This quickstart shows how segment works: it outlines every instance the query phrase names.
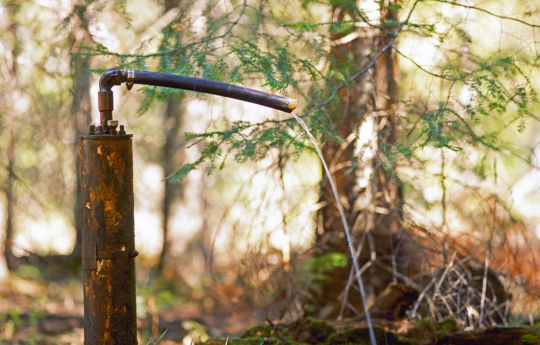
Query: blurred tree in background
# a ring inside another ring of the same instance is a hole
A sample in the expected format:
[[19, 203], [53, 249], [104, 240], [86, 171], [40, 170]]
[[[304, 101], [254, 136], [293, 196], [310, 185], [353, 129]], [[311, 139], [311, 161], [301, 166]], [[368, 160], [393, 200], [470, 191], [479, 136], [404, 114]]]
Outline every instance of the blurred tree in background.
[[[299, 98], [299, 116], [304, 119], [322, 147], [338, 189], [371, 298], [392, 281], [422, 285], [411, 276], [423, 272], [436, 278], [438, 270], [470, 256], [487, 277], [488, 267], [503, 273], [505, 286], [537, 299], [539, 292], [539, 275], [534, 259], [539, 249], [532, 225], [527, 225], [526, 207], [514, 207], [512, 201], [519, 193], [517, 181], [538, 169], [538, 103], [537, 5], [520, 2], [417, 0], [250, 1], [97, 0], [81, 1], [2, 2], [2, 53], [1, 140], [4, 237], [4, 258], [12, 270], [18, 257], [33, 252], [78, 255], [77, 175], [72, 167], [77, 164], [78, 137], [95, 116], [96, 73], [114, 67], [158, 71], [233, 83]], [[269, 314], [290, 318], [307, 312], [320, 316], [353, 314], [360, 311], [355, 283], [344, 254], [348, 254], [341, 221], [333, 197], [307, 136], [292, 117], [236, 102], [164, 88], [140, 87], [130, 92], [119, 92], [115, 115], [134, 132], [137, 242], [144, 256], [138, 261], [143, 271], [151, 266], [174, 282], [175, 291], [195, 296], [202, 286], [206, 295], [233, 301], [243, 298], [249, 305], [264, 306], [274, 297]], [[141, 285], [150, 285], [150, 275], [140, 274]], [[241, 294], [233, 287], [241, 286], [248, 294]]]
[[[90, 85], [91, 81], [90, 60], [90, 56], [71, 54], [70, 74], [72, 77], [72, 98], [71, 113], [74, 131], [73, 148], [73, 155], [75, 158], [75, 171], [78, 171], [80, 165], [79, 148], [79, 135], [87, 130], [88, 123], [91, 122], [91, 109]], [[95, 44], [89, 31], [86, 15], [86, 7], [81, 4], [75, 4], [73, 13], [65, 19], [69, 23], [71, 27], [69, 31], [68, 42], [71, 52], [75, 52], [80, 46], [91, 46]], [[77, 186], [75, 191], [74, 214], [74, 219], [76, 234], [74, 247], [72, 253], [75, 260], [81, 262], [82, 258], [81, 253], [81, 249], [82, 239], [81, 235], [80, 202], [80, 190]], [[76, 173], [76, 186], [80, 184], [80, 176]]]

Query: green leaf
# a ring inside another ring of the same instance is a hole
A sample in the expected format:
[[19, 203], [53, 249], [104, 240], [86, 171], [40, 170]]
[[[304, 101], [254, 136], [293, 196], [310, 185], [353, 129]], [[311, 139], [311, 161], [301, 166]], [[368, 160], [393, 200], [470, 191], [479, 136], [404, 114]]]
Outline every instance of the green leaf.
[[347, 22], [341, 22], [337, 21], [339, 22], [332, 23], [329, 28], [329, 32], [335, 34], [341, 34], [343, 35], [351, 33], [355, 28], [353, 23]]
[[400, 25], [400, 22], [397, 21], [392, 19], [383, 18], [383, 24], [388, 27], [396, 27]]
[[330, 0], [330, 5], [338, 7], [340, 7], [345, 11], [347, 11], [351, 13], [356, 13], [358, 12], [358, 8], [356, 4], [356, 1], [352, 0]]
[[469, 34], [468, 32], [463, 29], [459, 27], [455, 29], [459, 37], [464, 41], [469, 42], [467, 43], [472, 43], [472, 38]]
[[311, 259], [306, 263], [309, 269], [316, 270], [322, 272], [327, 272], [339, 267], [344, 267], [347, 265], [348, 259], [346, 254], [337, 252], [333, 252], [317, 257]]
[[402, 9], [402, 6], [398, 4], [391, 4], [385, 5], [385, 1], [378, 1], [379, 5], [381, 8], [382, 9], [394, 10], [398, 10]]
[[311, 3], [317, 2], [317, 0], [302, 0], [302, 6], [303, 8], [307, 8]]
[[166, 175], [166, 179], [172, 182], [178, 182], [182, 180], [186, 175], [197, 167], [198, 163], [198, 162], [194, 163], [189, 163], [184, 165], [179, 169], [175, 172], [167, 176]]
[[406, 157], [411, 157], [412, 155], [412, 149], [410, 147], [406, 146], [400, 146], [398, 149], [399, 153]]
[[387, 6], [384, 8], [391, 10], [398, 10], [402, 9], [402, 6], [398, 4], [391, 4]]

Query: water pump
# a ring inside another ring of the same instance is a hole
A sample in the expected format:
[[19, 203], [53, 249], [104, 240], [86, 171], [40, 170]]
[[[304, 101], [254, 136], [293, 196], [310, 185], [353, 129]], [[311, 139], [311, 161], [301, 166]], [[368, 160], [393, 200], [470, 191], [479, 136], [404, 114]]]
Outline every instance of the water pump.
[[194, 91], [223, 96], [253, 103], [290, 113], [296, 108], [296, 101], [285, 97], [225, 83], [169, 74], [143, 71], [111, 69], [102, 74], [99, 85], [98, 106], [100, 113], [100, 121], [97, 126], [91, 125], [88, 134], [80, 135], [80, 168], [82, 257], [84, 300], [84, 345], [137, 345], [137, 330], [135, 280], [135, 258], [138, 254], [135, 249], [134, 232], [134, 208], [132, 134], [127, 134], [123, 125], [118, 126], [118, 121], [113, 119], [113, 86], [125, 83], [129, 90], [135, 84], [153, 85]]

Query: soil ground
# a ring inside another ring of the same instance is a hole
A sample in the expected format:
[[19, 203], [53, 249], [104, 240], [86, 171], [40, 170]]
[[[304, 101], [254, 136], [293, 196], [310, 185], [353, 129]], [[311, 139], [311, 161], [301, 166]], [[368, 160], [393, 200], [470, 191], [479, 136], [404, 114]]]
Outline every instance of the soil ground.
[[[186, 344], [231, 345], [242, 345], [283, 344], [287, 345], [308, 344], [324, 344], [328, 345], [347, 344], [370, 344], [365, 321], [351, 322], [345, 328], [344, 323], [328, 323], [310, 319], [305, 319], [284, 324], [275, 324], [266, 320], [264, 311], [255, 309], [251, 306], [235, 302], [234, 294], [240, 293], [231, 288], [226, 288], [221, 299], [186, 301], [161, 291], [151, 291], [140, 287], [137, 299], [139, 344], [154, 344], [161, 335], [160, 345]], [[9, 279], [0, 282], [0, 345], [64, 345], [83, 344], [83, 298], [81, 281], [76, 277], [46, 282], [39, 278], [39, 271], [32, 274], [11, 275]], [[472, 344], [505, 345], [540, 345], [540, 327], [517, 327], [491, 328], [464, 332], [453, 319], [437, 323], [428, 320], [412, 321], [403, 319], [391, 322], [377, 321], [376, 336], [382, 340], [378, 343], [402, 345], [409, 344], [466, 345]]]

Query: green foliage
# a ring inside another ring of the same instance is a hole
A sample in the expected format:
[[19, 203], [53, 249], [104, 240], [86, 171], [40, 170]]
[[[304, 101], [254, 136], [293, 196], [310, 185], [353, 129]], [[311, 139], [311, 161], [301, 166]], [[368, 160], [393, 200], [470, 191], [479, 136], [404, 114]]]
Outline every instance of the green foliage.
[[530, 333], [522, 336], [521, 340], [523, 345], [531, 345], [538, 344], [537, 334]]
[[398, 10], [402, 9], [402, 6], [399, 4], [391, 4], [385, 5], [385, 3], [384, 1], [380, 1], [379, 4], [382, 8], [390, 10], [398, 11]]
[[462, 41], [468, 43], [472, 43], [472, 39], [469, 33], [465, 30], [459, 27], [458, 26], [455, 30], [459, 37]]
[[328, 274], [337, 268], [341, 268], [346, 267], [348, 260], [346, 254], [337, 252], [333, 252], [317, 257], [311, 258], [303, 265], [303, 269], [305, 276], [309, 281], [318, 280], [328, 280]]
[[[449, 72], [457, 67], [448, 66], [447, 74], [452, 73], [458, 77], [449, 81], [448, 95], [445, 102], [440, 102], [438, 107], [432, 110], [421, 108], [420, 119], [410, 131], [416, 133], [412, 146], [420, 148], [430, 145], [437, 148], [448, 148], [452, 150], [460, 150], [462, 146], [467, 144], [484, 146], [488, 149], [499, 151], [505, 149], [504, 144], [500, 139], [501, 132], [508, 129], [511, 124], [516, 123], [514, 129], [519, 132], [525, 129], [527, 120], [534, 119], [533, 108], [538, 101], [537, 95], [533, 85], [524, 70], [536, 68], [539, 64], [509, 56], [496, 57], [491, 55], [487, 59], [478, 60], [474, 70], [465, 74], [457, 70]], [[471, 96], [467, 103], [452, 99], [452, 89], [459, 80], [463, 87], [468, 87]]]
[[20, 317], [20, 313], [17, 311], [11, 311], [9, 314], [10, 318], [14, 324], [15, 328], [16, 329], [22, 325], [22, 321]]
[[395, 20], [383, 18], [383, 25], [386, 27], [397, 27], [401, 25], [401, 23]]
[[184, 165], [179, 169], [173, 173], [168, 175], [166, 179], [172, 182], [177, 182], [182, 180], [188, 173], [196, 168], [202, 160], [193, 163], [189, 163]]
[[[317, 138], [323, 140], [345, 141], [336, 130], [342, 114], [338, 91], [352, 86], [358, 76], [368, 72], [379, 46], [374, 46], [364, 65], [358, 66], [347, 47], [333, 48], [343, 53], [339, 60], [326, 48], [334, 37], [350, 33], [369, 22], [354, 0], [332, 0], [326, 1], [304, 0], [282, 3], [263, 0], [256, 7], [248, 0], [228, 12], [216, 11], [217, 2], [209, 1], [204, 11], [207, 22], [205, 32], [197, 34], [188, 26], [189, 7], [182, 7], [179, 16], [160, 32], [158, 50], [131, 54], [112, 53], [100, 44], [86, 52], [115, 58], [120, 67], [148, 69], [234, 83], [253, 83], [284, 94], [297, 93], [305, 102], [304, 118]], [[380, 0], [380, 8], [403, 14], [399, 20], [385, 18], [375, 27], [392, 28], [386, 31], [398, 35], [407, 31], [417, 35], [418, 39], [433, 38], [439, 42], [438, 48], [445, 57], [439, 64], [438, 70], [428, 70], [413, 61], [420, 70], [440, 80], [440, 92], [426, 101], [422, 95], [402, 100], [407, 107], [407, 117], [401, 119], [401, 128], [408, 132], [399, 145], [382, 150], [383, 164], [392, 171], [400, 157], [411, 158], [414, 152], [427, 146], [458, 151], [468, 145], [483, 146], [485, 150], [517, 153], [511, 150], [501, 134], [511, 128], [521, 132], [527, 130], [529, 120], [534, 118], [534, 107], [537, 102], [535, 86], [530, 79], [531, 71], [538, 67], [538, 58], [522, 53], [501, 51], [480, 55], [459, 48], [476, 44], [474, 34], [459, 21], [447, 15], [436, 2], [408, 2], [387, 5]], [[212, 124], [206, 133], [186, 133], [187, 145], [201, 145], [200, 158], [181, 167], [167, 178], [172, 181], [179, 181], [194, 169], [204, 167], [210, 172], [223, 167], [229, 159], [244, 162], [261, 159], [274, 149], [294, 154], [310, 148], [294, 120], [286, 119], [282, 121], [246, 122]], [[188, 93], [146, 86], [143, 90], [145, 96], [138, 113], [143, 114], [158, 102], [165, 101], [175, 92], [187, 97]], [[331, 22], [321, 22], [320, 9], [340, 8], [342, 15]], [[470, 99], [465, 102], [460, 101], [458, 89], [468, 87]], [[412, 15], [429, 8], [434, 9], [431, 16]]]
[[351, 33], [354, 29], [354, 23], [349, 21], [336, 21], [330, 25], [329, 30], [330, 33], [338, 35], [345, 35]]
[[227, 159], [232, 156], [236, 161], [241, 163], [251, 160], [257, 160], [263, 158], [272, 149], [282, 149], [291, 151], [292, 155], [308, 150], [312, 150], [294, 133], [294, 129], [289, 122], [276, 122], [270, 121], [263, 125], [255, 125], [245, 122], [236, 122], [231, 125], [226, 124], [224, 130], [212, 131], [201, 133], [186, 133], [186, 140], [191, 141], [195, 140], [203, 143], [201, 155], [197, 161], [183, 165], [180, 169], [167, 177], [172, 181], [179, 181], [188, 173], [203, 163], [207, 163], [207, 171], [211, 172], [217, 167], [220, 169], [224, 167]]
[[164, 337], [167, 332], [167, 330], [166, 330], [154, 341], [151, 339], [150, 338], [146, 344], [147, 345], [154, 345], [159, 343]]
[[312, 258], [307, 264], [307, 266], [313, 269], [317, 269], [321, 271], [329, 271], [337, 267], [345, 267], [347, 264], [347, 257], [344, 253], [332, 252], [334, 253], [329, 253], [319, 257]]
[[244, 75], [262, 75], [265, 84], [276, 90], [283, 90], [290, 86], [297, 87], [297, 82], [293, 79], [295, 66], [297, 65], [290, 54], [286, 46], [281, 46], [277, 45], [274, 52], [269, 52], [261, 51], [256, 42], [242, 40], [230, 47], [232, 51], [241, 63], [232, 69], [232, 80], [242, 81]]
[[460, 329], [458, 322], [453, 318], [451, 317], [447, 317], [439, 322], [435, 323], [434, 327], [435, 331], [435, 337], [436, 339], [440, 339], [445, 337], [449, 334], [453, 332], [459, 331]]
[[28, 280], [35, 280], [40, 281], [42, 278], [42, 273], [39, 268], [33, 265], [25, 264], [19, 266], [17, 270], [17, 274], [20, 278]]
[[450, 110], [443, 105], [434, 111], [429, 111], [422, 114], [423, 126], [420, 137], [424, 138], [424, 142], [420, 143], [420, 147], [430, 144], [437, 148], [443, 148], [445, 147], [454, 150], [459, 150], [459, 147], [451, 145], [451, 142], [455, 140], [455, 136], [452, 136], [446, 133], [452, 130], [459, 130], [460, 123], [454, 120], [449, 120], [446, 115]]

